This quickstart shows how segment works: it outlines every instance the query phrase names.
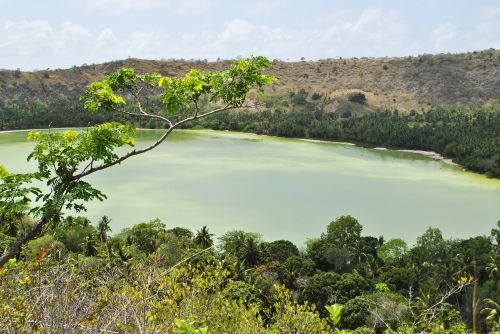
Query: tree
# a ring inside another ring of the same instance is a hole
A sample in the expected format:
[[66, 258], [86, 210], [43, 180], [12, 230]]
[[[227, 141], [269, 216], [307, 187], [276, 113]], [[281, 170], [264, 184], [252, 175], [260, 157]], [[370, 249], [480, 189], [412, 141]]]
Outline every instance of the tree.
[[432, 265], [441, 262], [445, 255], [446, 243], [443, 238], [441, 231], [437, 228], [433, 228], [429, 227], [422, 235], [418, 237], [416, 245], [412, 250], [414, 255], [419, 263], [422, 264]]
[[[106, 196], [84, 180], [87, 176], [121, 163], [134, 156], [148, 152], [159, 145], [176, 129], [192, 121], [227, 110], [249, 107], [245, 103], [248, 92], [254, 88], [260, 89], [273, 81], [274, 77], [261, 73], [273, 64], [265, 57], [253, 57], [235, 61], [228, 70], [208, 72], [192, 70], [183, 77], [167, 77], [156, 73], [136, 74], [134, 68], [123, 68], [87, 86], [81, 100], [89, 112], [113, 112], [148, 120], [157, 120], [165, 126], [163, 134], [150, 146], [139, 149], [133, 149], [120, 157], [114, 149], [125, 146], [134, 146], [134, 126], [115, 122], [102, 124], [80, 133], [73, 131], [41, 133], [31, 131], [29, 138], [37, 143], [28, 159], [36, 161], [38, 165], [38, 171], [33, 173], [6, 175], [3, 171], [0, 181], [0, 212], [16, 210], [23, 208], [21, 212], [35, 216], [38, 220], [18, 239], [6, 250], [0, 260], [0, 267], [18, 253], [24, 244], [43, 233], [48, 226], [57, 225], [61, 218], [61, 213], [64, 208], [79, 211], [85, 210], [84, 203], [93, 200], [104, 200]], [[159, 95], [162, 107], [149, 110], [143, 107], [146, 96], [145, 92]], [[46, 183], [49, 190], [44, 191], [30, 184], [36, 180]], [[199, 103], [202, 99], [210, 102], [211, 111], [199, 109]]]
[[283, 262], [289, 258], [293, 256], [298, 256], [299, 254], [298, 248], [291, 242], [287, 240], [278, 240], [271, 242], [265, 242], [261, 244], [263, 260], [267, 262], [276, 261]]
[[213, 234], [209, 233], [207, 226], [203, 226], [201, 229], [197, 231], [195, 238], [195, 243], [201, 247], [205, 249], [211, 247], [213, 244]]
[[107, 216], [103, 216], [99, 222], [98, 221], [98, 226], [97, 228], [99, 240], [103, 243], [107, 242], [108, 237], [106, 233], [111, 232], [110, 224], [111, 220]]
[[220, 237], [219, 236], [220, 246], [221, 250], [226, 254], [231, 254], [237, 256], [241, 253], [247, 239], [254, 239], [259, 244], [261, 240], [261, 235], [257, 233], [250, 232], [246, 232], [241, 230], [235, 230], [233, 231], [229, 231]]
[[159, 219], [155, 219], [148, 222], [137, 224], [122, 233], [127, 238], [128, 242], [137, 247], [141, 251], [147, 254], [155, 252], [165, 238], [166, 231], [165, 226]]
[[328, 314], [324, 308], [327, 304], [338, 302], [334, 299], [335, 294], [335, 284], [339, 279], [340, 275], [332, 272], [322, 272], [310, 277], [307, 281], [301, 295], [302, 299], [309, 301], [315, 304], [319, 312], [326, 316]]
[[342, 216], [331, 222], [327, 227], [327, 231], [326, 236], [327, 240], [337, 247], [342, 248], [354, 249], [357, 245], [360, 239], [360, 235], [362, 230], [362, 226], [357, 219], [349, 215], [345, 216]]
[[486, 317], [486, 321], [491, 332], [492, 333], [497, 333], [498, 330], [500, 330], [500, 304], [489, 298], [485, 298], [484, 302], [487, 307], [486, 307], [481, 310], [481, 314], [482, 314]]
[[359, 262], [363, 257], [366, 258], [366, 255], [360, 252], [360, 246], [362, 226], [353, 216], [342, 216], [331, 222], [327, 227], [327, 232], [323, 238], [329, 243], [324, 254], [329, 262], [337, 272], [349, 271], [351, 266], [357, 261]]
[[245, 264], [249, 267], [256, 265], [259, 261], [261, 257], [259, 243], [258, 239], [254, 238], [247, 238], [244, 243], [240, 254], [241, 258]]
[[392, 239], [377, 249], [377, 253], [380, 258], [387, 264], [396, 264], [400, 262], [407, 253], [408, 251], [407, 243], [401, 239]]
[[367, 311], [369, 305], [362, 296], [358, 296], [346, 302], [343, 306], [340, 316], [340, 327], [348, 329], [355, 329], [366, 325], [369, 315]]
[[193, 237], [193, 232], [190, 230], [186, 228], [180, 227], [175, 227], [171, 229], [166, 232], [173, 233], [176, 237], [181, 238], [192, 239]]
[[96, 256], [98, 253], [98, 249], [97, 251], [98, 244], [94, 234], [86, 235], [83, 245], [82, 245], [84, 249], [84, 254], [87, 256]]
[[309, 276], [313, 274], [315, 270], [315, 265], [314, 261], [308, 258], [303, 258], [299, 256], [291, 256], [284, 261], [283, 266], [288, 273], [293, 277], [302, 277]]

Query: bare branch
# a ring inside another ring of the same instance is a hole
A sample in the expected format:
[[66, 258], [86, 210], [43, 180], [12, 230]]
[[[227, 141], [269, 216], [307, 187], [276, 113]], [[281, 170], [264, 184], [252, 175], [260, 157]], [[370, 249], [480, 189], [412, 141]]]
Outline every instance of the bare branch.
[[143, 117], [154, 118], [159, 119], [167, 123], [168, 123], [169, 127], [172, 127], [173, 124], [172, 123], [169, 119], [160, 115], [152, 114], [145, 113], [140, 106], [140, 103], [139, 105], [141, 112], [142, 113], [134, 113], [123, 110], [118, 110], [118, 112], [129, 115], [134, 116]]

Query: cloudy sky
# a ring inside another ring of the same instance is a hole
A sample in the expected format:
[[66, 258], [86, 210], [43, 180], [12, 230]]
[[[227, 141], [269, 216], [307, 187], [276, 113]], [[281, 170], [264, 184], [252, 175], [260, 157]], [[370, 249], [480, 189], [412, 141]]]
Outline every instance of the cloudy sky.
[[500, 0], [420, 0], [416, 1], [396, 0], [371, 1], [301, 0], [104, 0], [0, 0], [0, 68], [25, 69], [65, 68], [86, 63], [98, 63], [130, 57], [153, 59], [171, 58], [200, 59], [234, 58], [238, 56], [259, 55], [286, 60], [331, 58], [329, 57], [402, 56], [426, 53], [459, 52], [493, 48], [500, 49]]

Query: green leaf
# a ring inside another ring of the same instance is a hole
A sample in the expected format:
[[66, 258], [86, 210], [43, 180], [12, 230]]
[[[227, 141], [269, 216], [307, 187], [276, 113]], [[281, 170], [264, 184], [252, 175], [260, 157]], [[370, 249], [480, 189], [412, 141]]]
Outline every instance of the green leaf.
[[2, 179], [7, 176], [10, 175], [10, 174], [4, 166], [0, 165], [0, 179]]
[[329, 305], [325, 306], [325, 309], [329, 312], [329, 316], [328, 320], [335, 326], [337, 326], [340, 321], [341, 317], [341, 312], [343, 308], [343, 305], [339, 304], [332, 304], [334, 305]]

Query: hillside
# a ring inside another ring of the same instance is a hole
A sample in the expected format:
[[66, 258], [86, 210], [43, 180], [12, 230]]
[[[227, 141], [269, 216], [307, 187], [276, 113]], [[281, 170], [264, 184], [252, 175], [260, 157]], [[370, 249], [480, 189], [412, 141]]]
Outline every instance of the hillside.
[[[440, 153], [469, 170], [500, 178], [500, 77], [498, 73], [500, 66], [500, 51], [490, 50], [465, 54], [425, 55], [416, 57], [371, 59], [332, 59], [316, 61], [284, 62], [276, 60], [268, 71], [279, 79], [267, 87], [263, 94], [248, 93], [248, 102], [258, 102], [261, 107], [250, 113], [226, 113], [193, 123], [188, 126], [249, 132], [278, 136], [354, 142], [361, 145], [433, 151]], [[229, 68], [231, 61], [206, 62], [202, 61], [159, 61], [128, 59], [97, 65], [89, 65], [62, 70], [50, 70], [30, 72], [12, 71], [0, 71], [0, 130], [58, 127], [89, 126], [112, 120], [134, 122], [138, 127], [155, 128], [165, 126], [156, 120], [138, 119], [132, 120], [121, 115], [105, 113], [88, 113], [79, 98], [88, 83], [99, 80], [120, 67], [134, 67], [137, 73], [156, 72], [170, 76], [182, 76], [194, 67], [203, 70], [221, 70]], [[143, 92], [145, 100], [143, 104], [154, 109], [159, 106]], [[200, 100], [200, 109], [208, 108], [207, 100]]]
[[[290, 109], [287, 100], [302, 89], [302, 98], [315, 102], [324, 111], [344, 111], [367, 112], [379, 109], [420, 110], [443, 104], [475, 106], [480, 106], [489, 101], [500, 99], [500, 51], [492, 50], [462, 54], [425, 55], [414, 57], [394, 58], [328, 59], [316, 61], [285, 62], [276, 60], [270, 72], [279, 78], [264, 96], [264, 101], [268, 107]], [[176, 60], [157, 61], [134, 59], [128, 59], [101, 64], [80, 66], [67, 69], [47, 70], [28, 72], [0, 70], [0, 113], [5, 113], [6, 107], [18, 106], [21, 110], [40, 102], [44, 103], [63, 97], [75, 102], [87, 83], [98, 79], [120, 67], [134, 67], [139, 72], [159, 72], [164, 75], [175, 76], [185, 74], [190, 68], [198, 68], [204, 70], [217, 70], [227, 68], [231, 61], [212, 62]], [[366, 95], [367, 103], [363, 105], [347, 102], [345, 95], [353, 91], [361, 91]]]

